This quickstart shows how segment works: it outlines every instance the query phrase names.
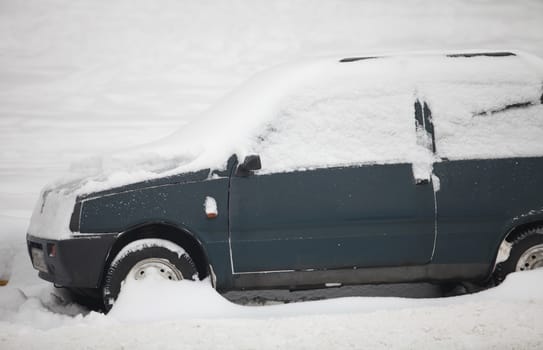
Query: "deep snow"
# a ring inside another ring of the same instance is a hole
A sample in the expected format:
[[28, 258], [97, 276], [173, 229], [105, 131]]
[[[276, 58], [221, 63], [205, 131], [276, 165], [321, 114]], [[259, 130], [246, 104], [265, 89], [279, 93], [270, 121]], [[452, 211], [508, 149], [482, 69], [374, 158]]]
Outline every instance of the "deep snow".
[[[97, 167], [96, 153], [108, 153], [162, 138], [193, 119], [240, 83], [258, 71], [286, 61], [300, 61], [308, 57], [341, 53], [351, 57], [370, 52], [472, 48], [485, 49], [516, 48], [543, 56], [543, 3], [535, 0], [507, 1], [474, 1], [462, 0], [443, 2], [427, 0], [363, 1], [261, 0], [179, 2], [174, 0], [157, 2], [142, 0], [130, 1], [0, 0], [0, 279], [11, 279], [7, 287], [0, 287], [0, 349], [51, 348], [279, 348], [477, 348], [543, 348], [541, 300], [525, 294], [516, 299], [492, 295], [493, 290], [476, 296], [439, 301], [423, 300], [420, 305], [410, 300], [362, 298], [330, 301], [343, 311], [335, 315], [321, 304], [304, 305], [315, 313], [305, 313], [287, 304], [268, 314], [268, 309], [260, 311], [262, 317], [244, 318], [232, 313], [216, 319], [205, 319], [203, 314], [192, 318], [156, 313], [157, 322], [137, 323], [134, 304], [118, 311], [118, 318], [85, 313], [82, 309], [68, 303], [32, 270], [23, 238], [41, 187], [68, 171]], [[517, 288], [504, 288], [514, 295], [539, 290], [540, 273], [512, 276]], [[194, 304], [209, 302], [215, 305], [220, 299], [204, 286]], [[354, 307], [361, 304], [376, 306], [370, 310]]]
[[65, 303], [62, 294], [41, 283], [19, 289], [12, 286], [1, 289], [0, 344], [3, 349], [36, 349], [46, 347], [61, 349], [83, 348], [88, 349], [150, 349], [209, 348], [232, 349], [312, 348], [323, 349], [337, 348], [470, 349], [540, 349], [543, 345], [543, 297], [540, 292], [543, 285], [543, 270], [511, 274], [500, 287], [480, 293], [450, 298], [419, 299], [368, 297], [355, 297], [266, 306], [244, 306], [231, 303], [215, 292], [207, 280], [202, 282], [171, 282], [153, 278], [140, 281], [126, 281], [117, 302], [108, 316], [93, 312], [89, 313], [74, 305]]

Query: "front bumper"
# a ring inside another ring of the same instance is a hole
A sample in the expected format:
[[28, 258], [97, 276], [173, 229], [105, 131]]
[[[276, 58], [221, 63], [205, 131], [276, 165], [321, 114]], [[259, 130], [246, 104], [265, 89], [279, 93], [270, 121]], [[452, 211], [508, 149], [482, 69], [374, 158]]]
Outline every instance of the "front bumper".
[[96, 288], [100, 287], [105, 267], [106, 260], [110, 250], [116, 238], [116, 235], [98, 235], [74, 237], [70, 239], [58, 240], [45, 239], [29, 235], [27, 235], [27, 244], [30, 257], [34, 267], [39, 270], [39, 277], [53, 283], [57, 286], [65, 287], [84, 288]]

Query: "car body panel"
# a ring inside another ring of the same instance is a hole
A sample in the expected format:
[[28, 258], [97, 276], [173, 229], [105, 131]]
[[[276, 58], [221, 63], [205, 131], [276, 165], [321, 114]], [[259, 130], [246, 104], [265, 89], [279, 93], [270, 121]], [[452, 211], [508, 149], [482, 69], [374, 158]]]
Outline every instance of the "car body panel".
[[[120, 188], [117, 193], [108, 193], [101, 196], [97, 195], [84, 199], [81, 207], [80, 235], [95, 235], [99, 233], [116, 233], [123, 234], [143, 225], [160, 223], [175, 227], [181, 231], [191, 234], [196, 240], [202, 244], [211, 265], [221, 279], [230, 269], [228, 238], [228, 177], [206, 178], [198, 181], [178, 182], [158, 185], [146, 183], [147, 187], [126, 189]], [[211, 219], [207, 218], [205, 211], [204, 203], [207, 196], [213, 197], [217, 203], [218, 211], [218, 217]]]
[[430, 262], [435, 239], [434, 192], [431, 184], [416, 185], [410, 164], [389, 164], [331, 168], [265, 175], [256, 174], [245, 177], [233, 176], [231, 180], [230, 197], [230, 233], [234, 273], [240, 273], [286, 270], [325, 269], [378, 266], [421, 265]]
[[[200, 182], [180, 183], [145, 188], [118, 193], [90, 199], [84, 201], [81, 210], [80, 233], [101, 233], [122, 232], [129, 228], [152, 222], [164, 222], [183, 228], [198, 235], [201, 240], [209, 241], [226, 240], [226, 233], [228, 229], [227, 214], [228, 178], [204, 180]], [[208, 219], [205, 212], [204, 203], [207, 196], [213, 197], [217, 203], [219, 214], [215, 219]]]
[[437, 203], [437, 221], [438, 235], [434, 262], [439, 263], [486, 263], [495, 259], [498, 249], [506, 233], [521, 224], [538, 221], [542, 218], [541, 211], [543, 207], [543, 195], [540, 191], [543, 180], [543, 157], [522, 158], [446, 161], [434, 164], [434, 173], [440, 180], [440, 190], [436, 193]]
[[[31, 236], [27, 236], [28, 247], [29, 251], [33, 248], [41, 250], [44, 255], [47, 272], [40, 271], [39, 276], [44, 279], [51, 282], [59, 286], [67, 286], [79, 288], [96, 288], [100, 286], [104, 264], [107, 259], [108, 253], [116, 238], [116, 235], [86, 235], [88, 236], [62, 240], [52, 240]], [[47, 252], [47, 244], [56, 245], [56, 256], [50, 256]]]
[[284, 271], [264, 273], [249, 273], [237, 274], [233, 276], [233, 285], [228, 287], [228, 290], [263, 289], [283, 288], [293, 290], [311, 288], [324, 288], [330, 285], [346, 285], [392, 283], [425, 282], [473, 281], [477, 282], [487, 279], [491, 264], [435, 264], [431, 263], [423, 265], [379, 267], [317, 270]]

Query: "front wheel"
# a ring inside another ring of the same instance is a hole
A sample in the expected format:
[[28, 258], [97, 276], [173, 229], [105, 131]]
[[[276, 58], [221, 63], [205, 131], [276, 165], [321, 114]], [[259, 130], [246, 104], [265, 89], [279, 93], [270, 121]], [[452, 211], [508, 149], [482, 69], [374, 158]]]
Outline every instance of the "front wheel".
[[174, 281], [186, 279], [191, 280], [195, 280], [198, 276], [196, 268], [192, 259], [184, 249], [177, 245], [169, 241], [161, 239], [142, 239], [130, 243], [123, 248], [115, 257], [107, 271], [103, 288], [103, 300], [106, 313], [110, 310], [118, 296], [122, 285], [126, 278], [130, 278], [138, 280], [144, 279], [153, 274], [161, 277], [165, 279]]
[[512, 242], [512, 246], [509, 257], [507, 260], [499, 264], [498, 265], [494, 274], [495, 279], [498, 283], [504, 280], [507, 274], [514, 272], [521, 271], [531, 270], [539, 268], [543, 268], [543, 227], [538, 227], [524, 231], [517, 239]]

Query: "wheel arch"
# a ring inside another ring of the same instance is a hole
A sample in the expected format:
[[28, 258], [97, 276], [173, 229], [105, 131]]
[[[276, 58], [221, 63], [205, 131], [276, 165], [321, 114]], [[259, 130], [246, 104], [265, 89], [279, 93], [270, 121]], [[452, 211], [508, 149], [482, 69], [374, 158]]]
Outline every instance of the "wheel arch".
[[527, 231], [538, 228], [539, 227], [543, 227], [543, 217], [540, 213], [539, 215], [534, 215], [530, 217], [523, 217], [523, 220], [516, 220], [502, 237], [500, 241], [494, 257], [494, 261], [493, 266], [491, 273], [496, 269], [497, 265], [504, 261], [508, 260], [513, 243], [514, 242]]
[[[199, 278], [202, 279], [212, 274], [212, 268], [209, 264], [209, 260], [202, 243], [188, 230], [169, 223], [156, 222], [139, 225], [131, 228], [119, 234], [109, 251], [106, 259], [102, 276], [106, 276], [106, 272], [113, 260], [123, 247], [132, 242], [140, 239], [153, 238], [164, 239], [174, 243], [186, 250], [196, 266]], [[101, 284], [104, 282], [102, 277]]]
[[538, 227], [542, 227], [543, 225], [543, 218], [534, 219], [534, 221], [531, 221], [519, 224], [516, 226], [510, 229], [502, 240], [503, 241], [504, 240], [510, 243], [514, 242], [517, 238], [518, 238], [525, 232], [531, 229], [534, 229]]

